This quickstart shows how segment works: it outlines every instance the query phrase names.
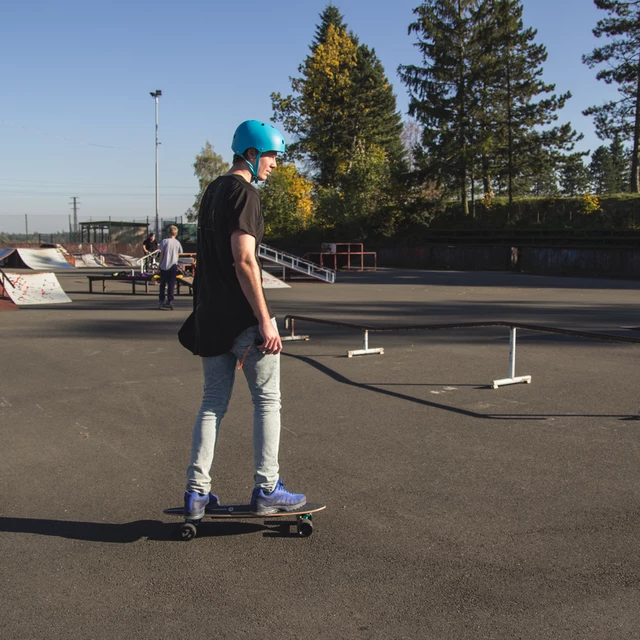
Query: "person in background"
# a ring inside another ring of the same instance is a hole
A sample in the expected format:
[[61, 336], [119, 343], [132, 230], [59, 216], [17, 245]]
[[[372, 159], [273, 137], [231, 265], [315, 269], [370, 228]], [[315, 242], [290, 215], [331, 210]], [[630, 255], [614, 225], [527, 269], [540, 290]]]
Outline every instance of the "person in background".
[[159, 309], [173, 309], [174, 291], [176, 282], [178, 258], [183, 251], [181, 244], [176, 238], [179, 229], [174, 225], [169, 226], [169, 237], [162, 240], [159, 246], [160, 254], [160, 281], [159, 304]]
[[151, 232], [148, 236], [143, 242], [142, 245], [144, 257], [146, 258], [146, 264], [145, 268], [148, 269], [154, 265], [155, 261], [155, 256], [148, 257], [158, 249], [158, 243], [155, 238], [155, 233]]

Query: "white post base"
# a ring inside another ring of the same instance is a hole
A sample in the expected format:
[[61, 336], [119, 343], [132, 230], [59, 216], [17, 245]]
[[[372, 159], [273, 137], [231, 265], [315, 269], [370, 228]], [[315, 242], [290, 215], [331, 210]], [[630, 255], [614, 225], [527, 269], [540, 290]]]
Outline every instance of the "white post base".
[[356, 356], [365, 355], [384, 354], [384, 348], [376, 348], [370, 349], [368, 342], [368, 330], [363, 330], [363, 349], [348, 351], [346, 356], [350, 358]]
[[513, 384], [524, 383], [531, 384], [531, 375], [515, 377], [516, 361], [517, 332], [515, 327], [511, 327], [510, 332], [510, 343], [509, 366], [509, 377], [504, 379], [496, 380], [491, 381], [493, 389], [497, 389], [499, 387]]
[[348, 351], [346, 355], [350, 358], [354, 356], [380, 354], [380, 355], [384, 354], [384, 348], [375, 348], [371, 349], [364, 349]]
[[492, 388], [496, 389], [500, 386], [522, 383], [530, 384], [532, 379], [530, 375], [522, 376], [516, 377], [497, 380], [492, 381]]

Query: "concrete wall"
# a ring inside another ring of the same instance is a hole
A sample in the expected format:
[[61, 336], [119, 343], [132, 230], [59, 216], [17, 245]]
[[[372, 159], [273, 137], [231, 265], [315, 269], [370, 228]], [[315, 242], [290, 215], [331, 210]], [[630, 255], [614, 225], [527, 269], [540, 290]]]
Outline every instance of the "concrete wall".
[[377, 265], [383, 267], [402, 267], [440, 270], [445, 269], [465, 271], [482, 270], [494, 270], [501, 271], [510, 269], [511, 251], [510, 247], [476, 246], [467, 246], [463, 245], [453, 246], [434, 244], [420, 247], [381, 248], [377, 250]]
[[634, 249], [546, 248], [526, 247], [519, 250], [519, 269], [525, 272], [555, 275], [572, 275], [640, 279], [640, 250]]
[[551, 247], [529, 247], [513, 248], [509, 247], [428, 245], [423, 247], [378, 249], [378, 266], [467, 271], [479, 270], [514, 271], [553, 275], [570, 275], [640, 279], [640, 249], [569, 248]]

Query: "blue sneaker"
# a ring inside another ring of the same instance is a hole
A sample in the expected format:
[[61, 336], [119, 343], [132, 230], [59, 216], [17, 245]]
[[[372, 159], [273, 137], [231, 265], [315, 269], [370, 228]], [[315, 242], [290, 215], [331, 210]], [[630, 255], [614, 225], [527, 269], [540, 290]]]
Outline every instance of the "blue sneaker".
[[219, 502], [217, 496], [210, 493], [206, 495], [201, 494], [195, 491], [187, 491], [184, 495], [184, 515], [186, 519], [195, 520], [201, 520], [210, 507], [218, 506]]
[[261, 488], [255, 488], [252, 494], [250, 512], [256, 515], [267, 515], [282, 512], [294, 511], [299, 509], [306, 504], [306, 496], [302, 494], [295, 494], [285, 489], [281, 478], [280, 477], [272, 493], [265, 494]]
[[205, 508], [205, 514], [213, 513], [214, 509], [220, 506], [219, 499], [217, 495], [209, 493], [209, 501]]

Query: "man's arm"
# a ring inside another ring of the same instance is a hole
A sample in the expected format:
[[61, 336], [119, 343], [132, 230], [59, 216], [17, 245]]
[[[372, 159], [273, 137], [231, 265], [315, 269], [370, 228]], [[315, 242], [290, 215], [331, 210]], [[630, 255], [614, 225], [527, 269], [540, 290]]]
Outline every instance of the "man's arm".
[[282, 349], [282, 343], [277, 329], [273, 326], [263, 292], [260, 268], [255, 257], [256, 243], [255, 237], [237, 229], [231, 236], [231, 246], [236, 274], [240, 283], [243, 292], [252, 309], [259, 324], [259, 329], [265, 343], [260, 347], [265, 353], [274, 354], [280, 353]]
[[159, 265], [162, 261], [163, 257], [163, 240], [158, 246], [156, 250], [160, 252], [156, 255], [156, 260]]

